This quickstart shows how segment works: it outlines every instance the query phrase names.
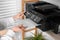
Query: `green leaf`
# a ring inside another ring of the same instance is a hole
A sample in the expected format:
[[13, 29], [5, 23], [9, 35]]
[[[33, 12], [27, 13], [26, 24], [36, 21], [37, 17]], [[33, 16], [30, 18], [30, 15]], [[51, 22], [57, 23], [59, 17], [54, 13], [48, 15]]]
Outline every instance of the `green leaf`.
[[27, 40], [44, 40], [46, 39], [42, 36], [42, 32], [41, 34], [40, 34], [35, 35], [34, 33], [34, 37], [31, 37], [25, 39]]

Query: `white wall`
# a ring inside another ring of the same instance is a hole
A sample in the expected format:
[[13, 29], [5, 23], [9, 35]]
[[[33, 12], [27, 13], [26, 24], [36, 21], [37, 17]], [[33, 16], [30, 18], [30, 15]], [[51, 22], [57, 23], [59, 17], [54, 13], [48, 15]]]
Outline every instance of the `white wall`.
[[60, 8], [60, 0], [44, 0], [42, 1], [46, 1], [54, 4], [59, 6]]

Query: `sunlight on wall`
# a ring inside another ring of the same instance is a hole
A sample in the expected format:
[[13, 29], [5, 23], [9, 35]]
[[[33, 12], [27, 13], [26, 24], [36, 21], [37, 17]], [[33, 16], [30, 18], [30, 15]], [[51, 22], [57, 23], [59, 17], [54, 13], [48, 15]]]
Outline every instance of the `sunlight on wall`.
[[60, 0], [44, 0], [42, 1], [46, 1], [54, 4], [60, 7]]

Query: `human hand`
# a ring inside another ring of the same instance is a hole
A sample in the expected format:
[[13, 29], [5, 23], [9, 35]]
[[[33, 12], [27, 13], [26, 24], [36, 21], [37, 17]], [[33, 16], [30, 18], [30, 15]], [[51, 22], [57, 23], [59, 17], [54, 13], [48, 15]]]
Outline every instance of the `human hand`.
[[24, 13], [22, 12], [12, 17], [16, 20], [17, 19], [24, 19]]
[[18, 25], [20, 26], [16, 26], [11, 29], [15, 32], [20, 32], [22, 27], [24, 26], [22, 25]]

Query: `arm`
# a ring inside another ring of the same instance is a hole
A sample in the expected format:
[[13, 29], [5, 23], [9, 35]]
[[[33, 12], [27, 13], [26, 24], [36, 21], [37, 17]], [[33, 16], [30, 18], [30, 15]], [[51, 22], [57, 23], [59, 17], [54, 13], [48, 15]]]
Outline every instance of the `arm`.
[[[9, 29], [7, 33], [5, 33], [7, 34], [2, 37], [1, 36], [1, 40], [14, 40], [12, 39], [16, 40], [13, 38], [15, 34], [15, 32], [17, 32], [21, 31], [19, 27], [18, 26], [16, 26], [11, 29]], [[20, 27], [24, 27], [22, 26], [21, 26]]]
[[5, 33], [7, 34], [3, 36], [7, 36], [14, 37], [15, 33], [12, 29], [9, 29], [7, 33]]
[[12, 39], [15, 34], [16, 33], [12, 30], [8, 30], [7, 34], [1, 37], [1, 40], [14, 40]]
[[5, 36], [1, 37], [1, 40], [12, 40], [12, 38], [8, 36]]

